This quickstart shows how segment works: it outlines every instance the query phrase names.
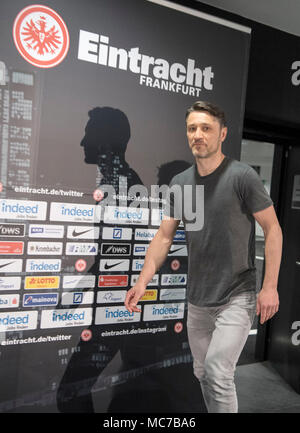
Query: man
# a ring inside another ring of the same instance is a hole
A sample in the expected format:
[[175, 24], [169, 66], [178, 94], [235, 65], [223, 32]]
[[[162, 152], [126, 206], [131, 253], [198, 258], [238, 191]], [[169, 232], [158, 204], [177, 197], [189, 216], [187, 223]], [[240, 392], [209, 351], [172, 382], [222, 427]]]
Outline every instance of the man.
[[[255, 314], [260, 315], [260, 322], [264, 323], [278, 311], [279, 304], [277, 285], [282, 246], [282, 233], [271, 201], [255, 171], [248, 165], [231, 159], [222, 153], [222, 144], [226, 137], [227, 131], [224, 113], [216, 105], [198, 100], [186, 113], [187, 136], [189, 145], [195, 159], [195, 165], [172, 178], [171, 185], [193, 185], [194, 198], [197, 184], [204, 186], [204, 223], [201, 230], [186, 232], [189, 259], [187, 293], [188, 309], [187, 326], [189, 342], [194, 361], [194, 374], [199, 380], [208, 412], [237, 412], [238, 408], [234, 380], [235, 367], [252, 325]], [[165, 216], [156, 235], [149, 246], [142, 271], [135, 286], [128, 291], [125, 304], [129, 311], [140, 311], [136, 304], [144, 293], [148, 283], [166, 259], [169, 250], [181, 216], [178, 204], [170, 200]], [[256, 295], [255, 256], [255, 220], [261, 225], [265, 236], [265, 273], [261, 291]], [[184, 215], [182, 219], [186, 226], [187, 221]]]

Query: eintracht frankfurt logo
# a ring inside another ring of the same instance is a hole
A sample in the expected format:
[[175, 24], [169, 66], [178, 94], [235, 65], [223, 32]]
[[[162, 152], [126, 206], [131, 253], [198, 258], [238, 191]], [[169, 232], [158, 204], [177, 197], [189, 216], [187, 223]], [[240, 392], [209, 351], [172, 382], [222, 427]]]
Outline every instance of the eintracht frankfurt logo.
[[61, 17], [53, 10], [48, 7], [41, 5], [32, 5], [23, 9], [18, 15], [15, 20], [13, 30], [13, 36], [16, 47], [25, 60], [37, 67], [46, 68], [54, 67], [63, 61], [69, 49], [69, 36], [67, 28]]

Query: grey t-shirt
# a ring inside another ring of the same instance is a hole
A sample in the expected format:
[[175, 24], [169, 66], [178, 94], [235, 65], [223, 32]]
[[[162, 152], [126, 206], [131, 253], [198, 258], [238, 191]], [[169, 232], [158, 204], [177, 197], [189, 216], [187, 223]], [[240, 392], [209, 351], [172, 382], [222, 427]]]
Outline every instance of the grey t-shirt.
[[186, 231], [186, 236], [188, 251], [188, 272], [187, 301], [200, 307], [221, 305], [227, 302], [232, 294], [244, 291], [256, 291], [255, 244], [255, 220], [252, 214], [268, 207], [273, 204], [260, 179], [256, 172], [247, 164], [225, 157], [215, 171], [206, 176], [199, 176], [196, 164], [174, 177], [171, 181], [170, 186], [178, 184], [183, 192], [185, 185], [191, 185], [192, 195], [187, 199], [192, 201], [194, 210], [195, 208], [197, 190], [196, 185], [204, 185], [204, 221], [203, 228], [196, 231], [186, 229], [189, 222], [184, 215], [184, 195], [181, 203], [171, 195], [165, 207], [165, 215], [175, 218], [182, 218]]

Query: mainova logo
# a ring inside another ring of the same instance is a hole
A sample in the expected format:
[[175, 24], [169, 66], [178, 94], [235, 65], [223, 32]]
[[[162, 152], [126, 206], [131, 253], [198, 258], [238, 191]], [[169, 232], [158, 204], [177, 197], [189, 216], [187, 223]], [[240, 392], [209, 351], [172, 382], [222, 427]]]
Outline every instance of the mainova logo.
[[52, 9], [42, 5], [30, 5], [20, 11], [14, 22], [13, 31], [14, 42], [18, 51], [25, 60], [35, 66], [42, 68], [50, 68], [55, 66], [62, 62], [66, 56], [69, 48], [69, 34], [66, 25], [61, 17]]

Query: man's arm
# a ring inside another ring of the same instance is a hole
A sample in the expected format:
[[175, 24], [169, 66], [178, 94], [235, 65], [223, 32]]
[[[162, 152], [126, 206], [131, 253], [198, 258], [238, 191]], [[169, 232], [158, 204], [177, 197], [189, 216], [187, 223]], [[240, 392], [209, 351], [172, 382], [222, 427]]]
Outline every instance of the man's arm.
[[279, 305], [279, 299], [277, 290], [278, 278], [280, 266], [282, 250], [282, 232], [275, 213], [274, 207], [271, 206], [263, 210], [255, 213], [254, 212], [253, 216], [263, 229], [265, 238], [265, 273], [262, 288], [257, 299], [257, 315], [261, 314], [260, 321], [261, 324], [268, 320], [278, 311]]
[[147, 285], [151, 280], [155, 274], [160, 268], [164, 262], [170, 249], [175, 233], [180, 221], [169, 217], [165, 217], [167, 218], [162, 220], [160, 227], [150, 244], [145, 257], [144, 265], [140, 274], [137, 282], [127, 293], [125, 301], [126, 308], [130, 311], [140, 312], [141, 310], [136, 307], [138, 300], [144, 295]]

